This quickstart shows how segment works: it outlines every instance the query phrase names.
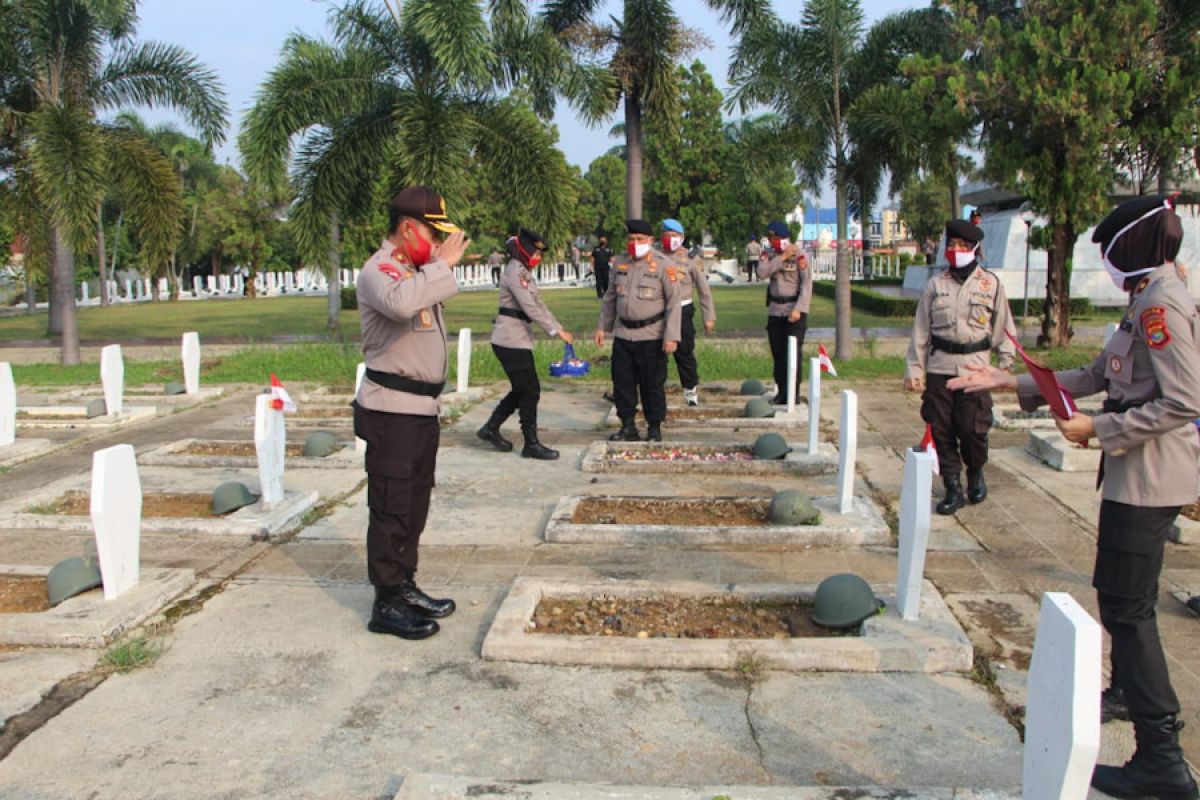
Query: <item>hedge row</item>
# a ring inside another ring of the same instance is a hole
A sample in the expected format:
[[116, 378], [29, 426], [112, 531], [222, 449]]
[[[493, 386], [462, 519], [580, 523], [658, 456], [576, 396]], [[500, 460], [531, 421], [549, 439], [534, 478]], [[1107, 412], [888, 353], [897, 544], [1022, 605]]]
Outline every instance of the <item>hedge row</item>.
[[[851, 303], [854, 308], [880, 316], [893, 317], [915, 317], [918, 300], [913, 297], [899, 297], [881, 294], [863, 286], [851, 284]], [[1071, 317], [1079, 317], [1091, 315], [1096, 309], [1088, 298], [1071, 298], [1069, 304], [1069, 313]], [[813, 288], [814, 294], [829, 298], [835, 298], [835, 284], [830, 281], [816, 281]], [[1028, 305], [1029, 315], [1039, 317], [1043, 314], [1044, 298], [1031, 298]], [[1010, 311], [1015, 317], [1024, 311], [1024, 300], [1009, 298]]]

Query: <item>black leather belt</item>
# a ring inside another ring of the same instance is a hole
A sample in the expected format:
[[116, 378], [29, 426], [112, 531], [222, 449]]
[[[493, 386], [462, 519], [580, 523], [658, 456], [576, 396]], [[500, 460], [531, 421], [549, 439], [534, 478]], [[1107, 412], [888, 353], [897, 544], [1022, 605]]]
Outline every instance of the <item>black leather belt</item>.
[[931, 335], [931, 343], [934, 348], [950, 354], [963, 355], [990, 350], [992, 346], [990, 335], [979, 341], [965, 344], [951, 341], [935, 335]]
[[1140, 407], [1150, 401], [1149, 399], [1134, 401], [1117, 401], [1107, 397], [1102, 404], [1102, 411], [1105, 413], [1123, 413], [1132, 409]]
[[445, 386], [445, 382], [433, 383], [412, 379], [396, 374], [377, 371], [367, 368], [364, 376], [376, 384], [392, 390], [423, 396], [436, 398], [441, 394]]
[[498, 310], [499, 315], [515, 318], [528, 323], [532, 321], [529, 315], [519, 309], [500, 307]]
[[768, 307], [772, 303], [791, 303], [797, 301], [800, 297], [800, 293], [791, 296], [781, 297], [772, 294], [768, 288], [767, 297], [767, 303]]
[[620, 318], [621, 325], [628, 329], [638, 329], [643, 328], [661, 321], [665, 318], [665, 311], [661, 311], [655, 315], [641, 320], [628, 320], [624, 318]]

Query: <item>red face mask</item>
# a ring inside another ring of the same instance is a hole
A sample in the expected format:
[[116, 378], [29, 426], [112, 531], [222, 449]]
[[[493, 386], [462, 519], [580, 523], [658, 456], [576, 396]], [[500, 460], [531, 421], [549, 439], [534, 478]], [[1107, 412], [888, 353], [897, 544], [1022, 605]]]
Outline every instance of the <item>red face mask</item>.
[[644, 257], [649, 253], [650, 245], [648, 242], [635, 242], [631, 240], [627, 242], [627, 251], [629, 255], [635, 258], [640, 258]]
[[536, 250], [531, 254], [522, 247], [518, 240], [516, 246], [518, 252], [529, 268], [535, 268], [541, 263], [542, 255], [540, 251]]
[[433, 243], [425, 239], [419, 234], [415, 228], [411, 228], [412, 234], [412, 238], [415, 242], [411, 242], [409, 237], [405, 237], [403, 244], [406, 255], [411, 263], [415, 266], [422, 266], [428, 262], [432, 255], [433, 247]]

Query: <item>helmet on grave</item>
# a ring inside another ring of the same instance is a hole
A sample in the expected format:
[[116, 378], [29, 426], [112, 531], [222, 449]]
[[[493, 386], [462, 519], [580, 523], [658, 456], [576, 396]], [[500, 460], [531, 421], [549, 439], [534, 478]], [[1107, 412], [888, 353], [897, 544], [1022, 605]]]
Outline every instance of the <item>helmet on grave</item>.
[[747, 402], [745, 407], [744, 416], [750, 418], [767, 418], [775, 416], [775, 409], [767, 399], [762, 397], [755, 397]]
[[784, 458], [791, 448], [780, 434], [773, 432], [768, 432], [759, 436], [754, 443], [753, 449], [755, 460], [775, 460]]
[[771, 498], [768, 519], [771, 525], [814, 525], [820, 523], [821, 515], [809, 496], [796, 490], [786, 490], [777, 493]]
[[812, 615], [813, 622], [823, 627], [841, 629], [855, 627], [881, 610], [884, 604], [876, 598], [868, 583], [861, 577], [848, 573], [829, 576], [819, 584], [816, 591]]
[[742, 382], [739, 393], [745, 396], [759, 396], [765, 393], [765, 388], [762, 382], [756, 379], [749, 379]]
[[233, 481], [220, 484], [213, 493], [211, 507], [214, 514], [227, 514], [256, 502], [257, 497], [245, 484]]
[[303, 456], [323, 458], [328, 456], [338, 449], [338, 445], [335, 435], [327, 431], [315, 431], [306, 438], [303, 448]]

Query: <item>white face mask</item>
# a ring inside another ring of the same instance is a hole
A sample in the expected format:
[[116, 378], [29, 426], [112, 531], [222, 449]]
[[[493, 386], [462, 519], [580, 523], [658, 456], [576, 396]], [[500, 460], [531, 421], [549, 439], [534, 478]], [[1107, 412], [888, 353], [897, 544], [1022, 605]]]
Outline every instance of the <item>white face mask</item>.
[[1115, 287], [1120, 291], [1126, 291], [1125, 284], [1128, 278], [1141, 276], [1152, 272], [1158, 268], [1157, 266], [1128, 271], [1123, 271], [1115, 267], [1108, 258], [1108, 253], [1112, 250], [1119, 238], [1142, 221], [1170, 207], [1163, 205], [1153, 209], [1127, 225], [1115, 234], [1109, 243], [1108, 248], [1101, 248], [1102, 262], [1104, 267]]
[[670, 236], [667, 238], [668, 252], [672, 252], [680, 247], [683, 242], [683, 236]]
[[778, 252], [782, 253], [785, 250], [789, 247], [790, 243], [790, 238], [780, 238], [778, 245]]
[[959, 268], [965, 268], [975, 261], [977, 246], [968, 251], [947, 251], [947, 257], [952, 267]]
[[640, 243], [634, 243], [633, 248], [635, 258], [644, 258], [649, 254], [651, 247], [650, 243]]

